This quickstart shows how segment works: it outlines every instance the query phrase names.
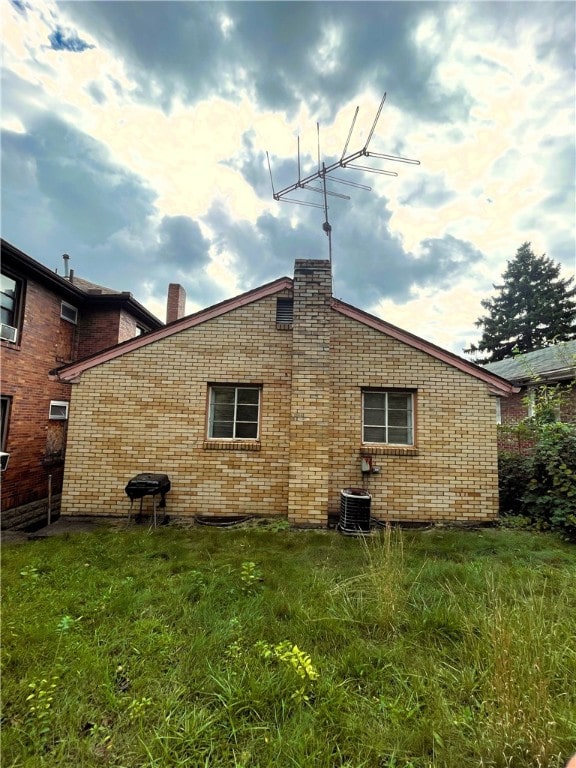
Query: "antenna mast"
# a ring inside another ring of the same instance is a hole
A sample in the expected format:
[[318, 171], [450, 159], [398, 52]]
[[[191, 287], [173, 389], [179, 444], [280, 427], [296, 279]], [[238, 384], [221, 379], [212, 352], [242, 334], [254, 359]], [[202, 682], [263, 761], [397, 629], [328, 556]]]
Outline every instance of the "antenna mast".
[[[332, 262], [332, 241], [331, 236], [332, 228], [329, 222], [328, 215], [329, 206], [327, 201], [328, 195], [349, 201], [350, 197], [327, 188], [327, 179], [336, 183], [370, 191], [371, 187], [356, 182], [331, 175], [337, 169], [351, 169], [383, 175], [397, 177], [398, 172], [356, 164], [357, 160], [363, 157], [371, 157], [388, 161], [398, 162], [415, 165], [419, 165], [421, 161], [395, 155], [377, 153], [367, 150], [380, 117], [386, 98], [386, 93], [384, 93], [367, 139], [362, 148], [346, 156], [346, 154], [359, 111], [357, 106], [343, 151], [339, 160], [327, 166], [325, 162], [321, 162], [320, 145], [320, 126], [317, 122], [317, 143], [318, 169], [314, 174], [301, 178], [300, 145], [300, 139], [298, 135], [298, 152], [297, 156], [298, 172], [298, 180], [280, 191], [276, 192], [273, 184], [271, 164], [268, 152], [267, 157], [273, 198], [277, 201], [324, 209], [325, 218], [322, 228], [328, 238], [329, 258]], [[287, 196], [301, 189], [312, 191], [323, 195], [323, 204]], [[315, 180], [321, 181], [321, 187], [313, 186]]]

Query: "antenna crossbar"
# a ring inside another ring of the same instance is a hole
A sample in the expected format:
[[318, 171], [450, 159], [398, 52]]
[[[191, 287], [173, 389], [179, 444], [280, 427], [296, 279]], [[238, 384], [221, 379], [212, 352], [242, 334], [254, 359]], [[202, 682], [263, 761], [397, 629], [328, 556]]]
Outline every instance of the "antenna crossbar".
[[[302, 179], [301, 174], [300, 136], [297, 141], [297, 158], [298, 180], [294, 183], [277, 192], [274, 188], [270, 159], [267, 151], [267, 157], [273, 197], [276, 201], [323, 209], [325, 213], [325, 220], [322, 227], [329, 239], [329, 256], [331, 261], [331, 226], [328, 220], [328, 207], [327, 200], [328, 196], [348, 200], [350, 196], [327, 189], [327, 180], [353, 187], [371, 191], [371, 187], [356, 182], [329, 175], [337, 169], [351, 169], [385, 176], [398, 177], [398, 172], [362, 165], [355, 162], [362, 158], [373, 158], [391, 162], [419, 165], [419, 160], [391, 154], [387, 154], [368, 151], [368, 147], [377, 126], [386, 98], [386, 93], [384, 93], [366, 141], [362, 148], [347, 155], [346, 154], [355, 125], [359, 110], [357, 105], [341, 157], [336, 161], [328, 165], [321, 161], [320, 148], [320, 126], [317, 122], [317, 154], [318, 170]], [[304, 190], [322, 194], [324, 198], [324, 205], [287, 196], [299, 190]], [[321, 187], [314, 186], [312, 182], [321, 181]]]

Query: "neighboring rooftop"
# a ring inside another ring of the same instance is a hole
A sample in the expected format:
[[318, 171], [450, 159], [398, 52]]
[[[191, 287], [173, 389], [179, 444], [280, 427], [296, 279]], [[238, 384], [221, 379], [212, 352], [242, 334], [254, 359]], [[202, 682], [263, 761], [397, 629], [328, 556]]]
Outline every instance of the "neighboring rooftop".
[[573, 378], [576, 374], [576, 339], [554, 345], [546, 348], [504, 359], [484, 366], [486, 370], [518, 384], [527, 383], [539, 380], [543, 382], [550, 381], [559, 381]]
[[80, 308], [87, 305], [100, 307], [113, 305], [124, 309], [132, 314], [137, 320], [151, 330], [155, 330], [165, 325], [154, 315], [134, 298], [130, 292], [118, 291], [98, 285], [77, 276], [71, 271], [68, 277], [57, 274], [5, 240], [1, 238], [2, 264], [8, 269], [15, 269], [57, 292], [60, 296]]

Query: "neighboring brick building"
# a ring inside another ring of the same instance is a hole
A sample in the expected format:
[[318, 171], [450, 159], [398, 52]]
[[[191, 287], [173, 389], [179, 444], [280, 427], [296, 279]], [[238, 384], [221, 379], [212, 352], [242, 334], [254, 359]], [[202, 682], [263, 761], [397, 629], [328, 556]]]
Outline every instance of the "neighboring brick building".
[[486, 370], [505, 378], [517, 386], [518, 391], [510, 397], [501, 401], [499, 408], [499, 420], [503, 424], [515, 424], [533, 415], [534, 399], [542, 386], [554, 387], [558, 386], [563, 393], [556, 416], [559, 421], [576, 423], [576, 339], [554, 345], [543, 349], [509, 358], [484, 366]]
[[52, 515], [58, 515], [62, 483], [68, 412], [71, 388], [69, 384], [48, 379], [50, 369], [164, 326], [128, 293], [118, 293], [77, 278], [71, 272], [67, 278], [58, 275], [2, 239], [1, 395], [2, 412], [1, 435], [1, 451], [9, 453], [8, 467], [2, 474], [2, 528], [31, 526], [47, 518], [49, 493]]
[[[62, 507], [62, 515], [126, 515], [130, 505], [123, 489], [130, 478], [141, 472], [167, 472], [173, 485], [167, 500], [170, 516], [221, 515], [285, 515], [294, 524], [324, 526], [339, 507], [341, 489], [365, 485], [372, 495], [372, 515], [388, 521], [490, 520], [498, 513], [495, 399], [514, 390], [506, 380], [332, 297], [329, 261], [297, 260], [293, 279], [285, 277], [182, 319], [152, 333], [55, 372], [56, 380], [73, 385]], [[362, 457], [369, 457], [377, 473], [362, 475]]]

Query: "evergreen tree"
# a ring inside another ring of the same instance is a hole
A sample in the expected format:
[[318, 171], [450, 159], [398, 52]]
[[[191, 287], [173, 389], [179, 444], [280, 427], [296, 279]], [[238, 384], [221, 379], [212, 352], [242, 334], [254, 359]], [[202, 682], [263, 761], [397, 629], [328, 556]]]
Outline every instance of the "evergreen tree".
[[556, 343], [576, 338], [576, 287], [571, 287], [575, 278], [565, 279], [560, 278], [560, 265], [544, 255], [536, 257], [531, 248], [527, 241], [518, 250], [515, 257], [507, 265], [502, 284], [492, 286], [499, 292], [496, 297], [484, 300], [480, 303], [489, 312], [476, 321], [476, 325], [483, 329], [481, 339], [477, 346], [473, 345], [465, 352], [486, 353], [485, 357], [477, 358], [476, 362], [482, 364], [494, 362], [510, 356], [516, 351], [524, 353], [547, 347]]

